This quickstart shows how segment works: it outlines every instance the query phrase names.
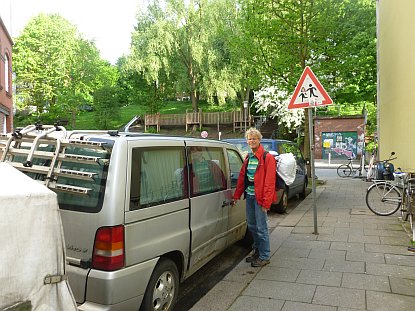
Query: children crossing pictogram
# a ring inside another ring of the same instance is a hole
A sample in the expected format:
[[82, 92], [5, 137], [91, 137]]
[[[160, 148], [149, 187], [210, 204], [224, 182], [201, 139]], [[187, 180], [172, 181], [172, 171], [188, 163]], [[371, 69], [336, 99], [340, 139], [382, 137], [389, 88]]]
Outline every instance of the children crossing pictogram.
[[294, 93], [288, 106], [288, 109], [304, 108], [318, 106], [327, 105], [332, 104], [332, 100], [310, 68], [307, 66], [304, 70], [296, 87]]

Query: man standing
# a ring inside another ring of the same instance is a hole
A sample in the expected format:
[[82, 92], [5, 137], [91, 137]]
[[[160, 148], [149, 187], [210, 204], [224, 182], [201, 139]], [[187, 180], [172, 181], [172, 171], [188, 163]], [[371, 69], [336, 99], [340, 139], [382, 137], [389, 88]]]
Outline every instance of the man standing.
[[271, 205], [277, 198], [275, 189], [276, 177], [276, 162], [273, 156], [268, 153], [264, 156], [265, 151], [260, 142], [262, 138], [262, 134], [255, 128], [250, 128], [245, 132], [245, 137], [251, 150], [245, 159], [238, 178], [237, 187], [233, 196], [234, 202], [240, 199], [243, 193], [246, 199], [246, 214], [248, 227], [253, 237], [253, 248], [251, 254], [246, 258], [246, 262], [250, 262], [252, 267], [261, 267], [267, 265], [270, 261], [270, 250], [269, 235], [267, 221], [267, 211]]

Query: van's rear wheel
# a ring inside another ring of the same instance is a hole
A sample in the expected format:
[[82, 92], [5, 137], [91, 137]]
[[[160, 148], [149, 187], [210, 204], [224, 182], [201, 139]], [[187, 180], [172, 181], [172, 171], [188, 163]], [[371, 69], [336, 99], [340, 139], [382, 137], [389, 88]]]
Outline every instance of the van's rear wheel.
[[159, 263], [157, 264], [151, 277], [144, 296], [140, 310], [141, 311], [172, 311], [177, 298], [179, 285], [179, 277], [178, 270], [174, 262], [168, 259], [161, 259]]

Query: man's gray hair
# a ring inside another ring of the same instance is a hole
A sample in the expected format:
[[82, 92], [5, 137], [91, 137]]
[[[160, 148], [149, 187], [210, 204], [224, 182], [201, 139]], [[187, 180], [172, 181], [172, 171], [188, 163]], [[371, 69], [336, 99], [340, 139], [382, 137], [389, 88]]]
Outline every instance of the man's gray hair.
[[248, 135], [255, 136], [260, 140], [262, 140], [262, 135], [260, 131], [255, 128], [252, 127], [248, 129], [245, 133], [245, 137], [247, 140], [248, 136]]

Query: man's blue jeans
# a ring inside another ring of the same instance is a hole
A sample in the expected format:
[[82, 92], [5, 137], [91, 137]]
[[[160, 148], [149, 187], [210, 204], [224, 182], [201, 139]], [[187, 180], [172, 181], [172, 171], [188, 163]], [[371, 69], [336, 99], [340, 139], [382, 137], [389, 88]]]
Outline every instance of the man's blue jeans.
[[259, 259], [264, 260], [269, 260], [270, 256], [270, 250], [269, 235], [267, 221], [267, 213], [263, 211], [262, 207], [258, 203], [255, 197], [256, 196], [248, 195], [246, 197], [246, 212], [248, 228], [253, 236], [253, 248], [258, 250], [259, 255]]

